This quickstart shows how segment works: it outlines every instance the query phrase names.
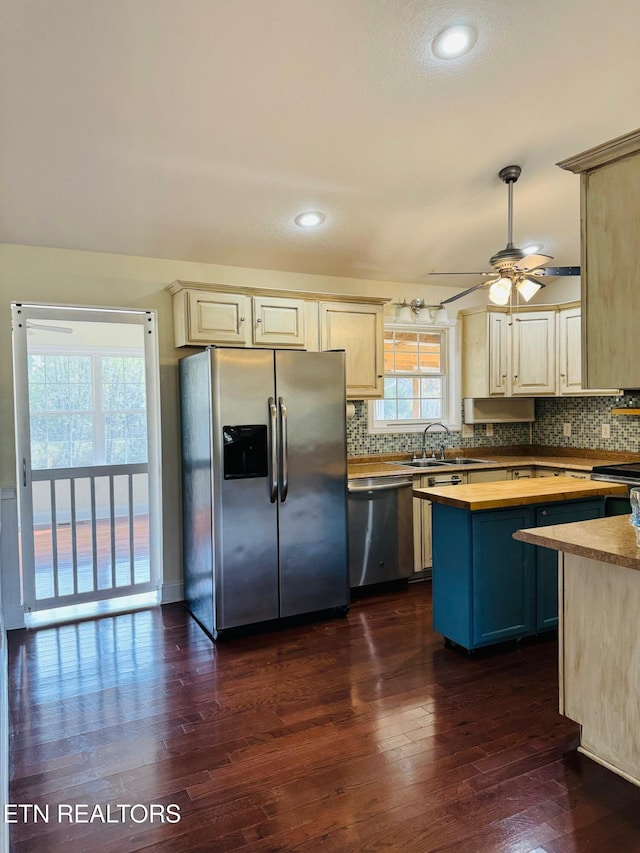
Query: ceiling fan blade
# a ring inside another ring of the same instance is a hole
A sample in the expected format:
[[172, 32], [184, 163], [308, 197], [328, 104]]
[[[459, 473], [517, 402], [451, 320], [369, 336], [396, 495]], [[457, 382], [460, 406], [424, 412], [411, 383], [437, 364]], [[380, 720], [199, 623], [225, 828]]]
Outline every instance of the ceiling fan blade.
[[538, 285], [538, 287], [542, 288], [546, 287], [546, 284], [541, 282], [537, 280], [537, 279], [534, 273], [533, 275], [527, 275], [523, 276], [523, 278], [531, 281]]
[[454, 272], [431, 272], [427, 274], [432, 275], [466, 275], [483, 276], [483, 277], [496, 275], [496, 272], [463, 272], [458, 271]]
[[453, 296], [446, 299], [442, 300], [440, 304], [443, 305], [457, 300], [469, 294], [482, 287], [484, 287], [490, 282], [482, 282], [476, 285], [461, 292]]
[[544, 267], [533, 271], [532, 274], [536, 276], [573, 276], [580, 275], [580, 266], [564, 266], [562, 267]]
[[514, 269], [518, 272], [522, 272], [526, 273], [544, 265], [548, 261], [554, 259], [550, 256], [538, 254], [532, 254], [526, 256], [520, 260], [514, 265]]

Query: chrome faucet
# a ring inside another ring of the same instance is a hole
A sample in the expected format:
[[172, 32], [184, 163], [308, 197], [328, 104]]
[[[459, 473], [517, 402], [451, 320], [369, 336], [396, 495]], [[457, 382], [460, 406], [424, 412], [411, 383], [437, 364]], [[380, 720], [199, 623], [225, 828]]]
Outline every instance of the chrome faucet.
[[[426, 458], [426, 439], [427, 433], [431, 427], [435, 427], [439, 426], [446, 431], [447, 435], [451, 435], [449, 430], [443, 423], [435, 422], [427, 425], [423, 433], [422, 448], [422, 459]], [[440, 446], [440, 459], [445, 460], [445, 446], [444, 444]], [[432, 454], [431, 458], [436, 459], [435, 449], [432, 449]]]

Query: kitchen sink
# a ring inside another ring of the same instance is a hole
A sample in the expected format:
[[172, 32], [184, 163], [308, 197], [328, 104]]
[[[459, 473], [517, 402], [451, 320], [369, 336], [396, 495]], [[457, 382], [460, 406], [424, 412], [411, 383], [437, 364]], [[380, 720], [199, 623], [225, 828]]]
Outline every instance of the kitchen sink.
[[408, 462], [399, 463], [404, 467], [422, 468], [435, 467], [440, 467], [447, 463], [440, 460], [435, 460], [430, 458], [428, 459], [419, 459]]
[[405, 462], [387, 462], [387, 464], [404, 467], [421, 468], [440, 467], [449, 465], [462, 466], [476, 464], [485, 464], [486, 460], [473, 459], [469, 458], [449, 458], [442, 460], [431, 458], [421, 458]]
[[438, 464], [470, 465], [473, 464], [485, 464], [487, 460], [474, 459], [468, 458], [449, 458], [445, 460]]
[[446, 464], [444, 461], [432, 459], [433, 458], [428, 458], [424, 459], [418, 459], [406, 462], [388, 462], [387, 464], [404, 467], [421, 468], [440, 467]]

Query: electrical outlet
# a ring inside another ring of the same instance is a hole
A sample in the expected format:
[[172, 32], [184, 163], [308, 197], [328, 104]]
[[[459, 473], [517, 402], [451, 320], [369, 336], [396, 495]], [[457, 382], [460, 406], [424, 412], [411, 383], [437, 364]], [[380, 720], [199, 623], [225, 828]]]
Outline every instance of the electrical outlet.
[[570, 437], [571, 435], [571, 423], [563, 423], [563, 436], [566, 437]]
[[486, 437], [490, 437], [494, 435], [494, 428], [492, 423], [487, 423], [485, 428], [486, 430]]
[[603, 439], [609, 439], [610, 437], [610, 424], [608, 423], [602, 423], [601, 428], [601, 434]]
[[472, 424], [462, 424], [462, 438], [473, 438], [474, 432]]

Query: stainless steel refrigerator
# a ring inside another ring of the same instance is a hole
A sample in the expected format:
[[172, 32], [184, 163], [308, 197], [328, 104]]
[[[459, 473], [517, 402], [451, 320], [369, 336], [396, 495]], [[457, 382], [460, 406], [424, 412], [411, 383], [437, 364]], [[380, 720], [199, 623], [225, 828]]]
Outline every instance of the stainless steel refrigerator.
[[343, 352], [313, 352], [213, 347], [179, 360], [181, 415], [183, 504], [183, 542], [185, 597], [191, 612], [214, 639], [226, 629], [309, 612], [349, 607], [346, 482], [345, 372]]

